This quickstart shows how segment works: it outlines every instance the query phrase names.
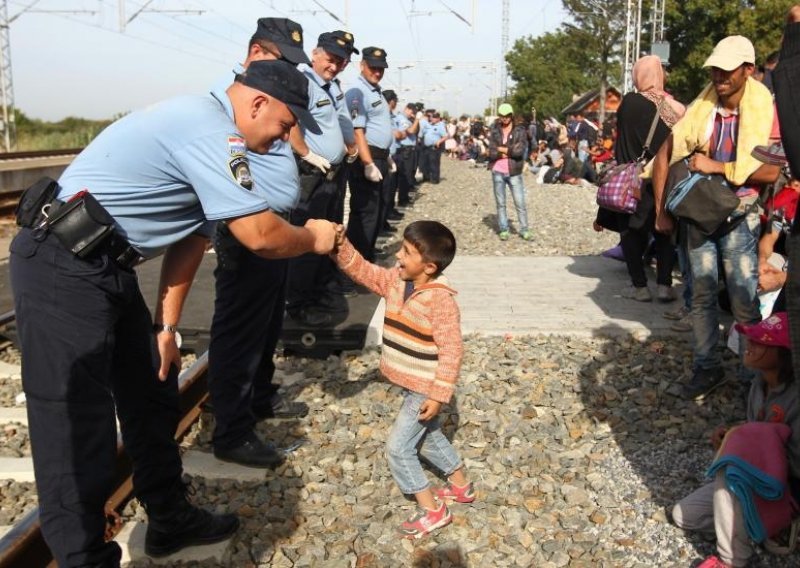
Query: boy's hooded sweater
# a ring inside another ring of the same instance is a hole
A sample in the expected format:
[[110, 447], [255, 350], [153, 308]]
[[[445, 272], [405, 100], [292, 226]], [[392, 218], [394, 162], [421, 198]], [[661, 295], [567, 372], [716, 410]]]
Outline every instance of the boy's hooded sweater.
[[351, 278], [387, 300], [383, 332], [383, 346], [380, 367], [382, 373], [393, 383], [443, 403], [450, 402], [459, 373], [463, 352], [459, 310], [454, 298], [456, 294], [442, 275], [414, 290], [408, 300], [404, 300], [405, 282], [399, 277], [399, 267], [388, 269], [369, 263], [357, 252], [349, 241], [345, 241], [337, 253], [336, 260], [339, 267]]

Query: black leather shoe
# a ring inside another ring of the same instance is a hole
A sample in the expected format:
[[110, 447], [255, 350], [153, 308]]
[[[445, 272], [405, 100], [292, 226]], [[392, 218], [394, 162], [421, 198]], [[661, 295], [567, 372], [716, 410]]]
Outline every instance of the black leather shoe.
[[272, 444], [263, 443], [254, 433], [252, 436], [247, 438], [241, 445], [231, 449], [214, 449], [214, 456], [219, 460], [249, 467], [260, 468], [269, 468], [274, 469], [285, 461], [285, 455]]
[[384, 223], [383, 227], [381, 229], [381, 233], [395, 233], [397, 232], [397, 228], [392, 226], [387, 222], [388, 223]]
[[309, 413], [309, 408], [306, 403], [294, 401], [290, 401], [279, 395], [272, 396], [271, 406], [265, 409], [253, 409], [253, 413], [260, 419], [273, 418], [283, 419], [300, 418], [304, 417]]
[[394, 209], [387, 215], [387, 219], [390, 220], [396, 220], [398, 221], [403, 219], [404, 218], [404, 214]]
[[169, 555], [190, 546], [211, 544], [223, 541], [231, 537], [240, 526], [238, 518], [232, 514], [222, 514], [216, 515], [192, 505], [183, 497], [178, 501], [172, 503], [170, 507], [162, 507], [155, 509], [147, 508], [149, 519], [145, 537], [145, 553], [152, 557], [161, 557]]

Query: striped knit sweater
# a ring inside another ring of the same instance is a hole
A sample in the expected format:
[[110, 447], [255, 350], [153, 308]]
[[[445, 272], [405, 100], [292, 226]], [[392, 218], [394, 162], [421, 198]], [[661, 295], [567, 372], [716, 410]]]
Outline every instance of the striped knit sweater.
[[459, 309], [454, 297], [457, 293], [449, 287], [446, 278], [441, 276], [415, 289], [408, 300], [404, 300], [405, 282], [399, 277], [399, 268], [386, 269], [368, 262], [357, 252], [349, 241], [345, 241], [336, 255], [336, 262], [350, 278], [386, 299], [386, 312], [383, 331], [383, 346], [380, 368], [385, 377], [395, 384], [443, 403], [449, 402], [454, 392], [455, 383], [459, 375], [463, 351]]

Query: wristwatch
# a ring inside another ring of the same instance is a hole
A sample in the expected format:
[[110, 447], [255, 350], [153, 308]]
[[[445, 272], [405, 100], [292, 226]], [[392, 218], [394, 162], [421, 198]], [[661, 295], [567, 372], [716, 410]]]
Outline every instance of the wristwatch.
[[176, 344], [179, 349], [182, 344], [182, 337], [178, 330], [177, 325], [168, 324], [164, 324], [154, 323], [153, 330], [156, 334], [166, 332], [174, 334]]

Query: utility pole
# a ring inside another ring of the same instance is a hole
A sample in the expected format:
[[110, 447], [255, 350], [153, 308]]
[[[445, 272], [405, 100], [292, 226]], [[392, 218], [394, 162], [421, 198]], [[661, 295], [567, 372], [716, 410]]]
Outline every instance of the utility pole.
[[507, 67], [505, 57], [509, 49], [509, 37], [510, 15], [510, 0], [503, 0], [502, 9], [501, 53], [500, 68], [500, 94], [504, 101], [507, 97], [507, 91], [508, 87], [507, 80]]
[[13, 77], [11, 66], [10, 41], [10, 23], [7, 10], [7, 0], [2, 0], [0, 7], [0, 95], [2, 106], [2, 130], [4, 147], [6, 152], [10, 152], [16, 141], [15, 105], [14, 100]]
[[625, 43], [623, 69], [623, 94], [630, 92], [633, 88], [632, 71], [634, 64], [641, 54], [641, 22], [642, 0], [627, 0]]

